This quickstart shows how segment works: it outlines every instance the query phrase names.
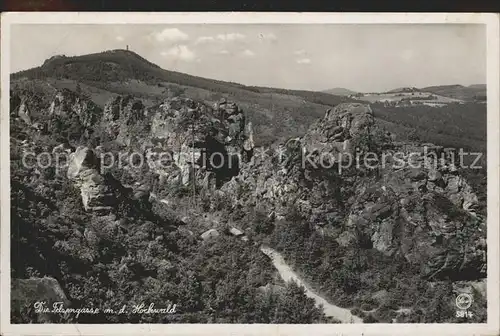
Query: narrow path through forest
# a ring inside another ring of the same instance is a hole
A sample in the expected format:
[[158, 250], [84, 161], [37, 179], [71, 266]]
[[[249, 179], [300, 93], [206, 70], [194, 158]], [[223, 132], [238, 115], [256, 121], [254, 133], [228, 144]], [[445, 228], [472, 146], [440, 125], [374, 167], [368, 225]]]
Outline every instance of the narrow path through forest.
[[322, 305], [326, 316], [331, 317], [344, 323], [363, 323], [363, 320], [359, 317], [352, 314], [349, 309], [342, 308], [332, 304], [322, 297], [312, 291], [308, 285], [297, 275], [285, 261], [281, 254], [269, 247], [261, 246], [260, 250], [270, 258], [274, 266], [277, 270], [284, 281], [294, 281], [305, 288], [305, 292], [307, 296], [314, 299], [317, 306]]

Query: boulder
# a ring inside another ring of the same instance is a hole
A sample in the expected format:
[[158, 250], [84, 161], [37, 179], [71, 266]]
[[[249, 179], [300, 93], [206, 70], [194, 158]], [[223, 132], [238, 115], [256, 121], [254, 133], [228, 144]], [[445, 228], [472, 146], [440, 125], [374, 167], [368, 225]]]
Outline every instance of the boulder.
[[432, 182], [436, 182], [442, 180], [442, 174], [438, 171], [434, 169], [428, 172], [428, 180]]
[[329, 157], [344, 158], [344, 156], [340, 156], [341, 153], [354, 153], [350, 140], [356, 138], [369, 131], [374, 122], [372, 109], [367, 105], [356, 103], [346, 103], [337, 105], [334, 109], [329, 109], [323, 118], [319, 120], [311, 126], [303, 138], [298, 142], [302, 144], [305, 151], [309, 153], [316, 151], [324, 157]]
[[215, 229], [211, 229], [206, 231], [200, 236], [202, 240], [207, 240], [211, 238], [215, 238], [219, 236], [220, 235], [218, 231]]
[[12, 316], [20, 315], [24, 317], [30, 312], [34, 312], [34, 318], [36, 323], [53, 323], [58, 322], [59, 315], [44, 313], [36, 313], [36, 308], [39, 307], [51, 308], [54, 303], [59, 302], [66, 308], [70, 307], [70, 302], [66, 296], [58, 281], [53, 277], [34, 278], [25, 279], [12, 279], [11, 286]]

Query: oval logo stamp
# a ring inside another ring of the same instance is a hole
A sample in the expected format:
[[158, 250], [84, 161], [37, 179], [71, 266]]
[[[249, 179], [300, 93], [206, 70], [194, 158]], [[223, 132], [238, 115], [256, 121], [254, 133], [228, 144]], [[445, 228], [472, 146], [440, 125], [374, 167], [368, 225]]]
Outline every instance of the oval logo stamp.
[[459, 309], [466, 310], [471, 307], [473, 301], [472, 296], [472, 295], [465, 293], [460, 293], [456, 298], [456, 305]]

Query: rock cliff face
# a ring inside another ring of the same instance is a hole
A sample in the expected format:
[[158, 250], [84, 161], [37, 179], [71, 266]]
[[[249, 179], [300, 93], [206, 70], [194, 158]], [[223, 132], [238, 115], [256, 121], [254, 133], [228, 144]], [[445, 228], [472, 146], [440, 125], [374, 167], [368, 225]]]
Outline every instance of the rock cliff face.
[[99, 160], [92, 150], [86, 147], [78, 147], [75, 152], [70, 155], [67, 173], [67, 177], [74, 182], [76, 187], [80, 189], [83, 205], [85, 210], [103, 214], [109, 213], [113, 210], [113, 206], [117, 203], [113, 188], [107, 183], [105, 177], [100, 174], [99, 169]]
[[[233, 201], [233, 209], [259, 206], [267, 208], [268, 213], [279, 218], [284, 216], [292, 205], [321, 232], [335, 236], [340, 245], [374, 248], [388, 255], [400, 255], [421, 268], [423, 275], [430, 277], [450, 277], [455, 278], [484, 276], [486, 270], [485, 219], [476, 213], [477, 198], [467, 181], [459, 175], [455, 167], [442, 152], [442, 148], [437, 146], [413, 144], [392, 144], [389, 136], [373, 137], [377, 130], [370, 107], [362, 104], [341, 104], [326, 113], [325, 117], [312, 126], [303, 137], [292, 139], [277, 149], [257, 153], [249, 164], [245, 165], [238, 176], [221, 188]], [[379, 145], [379, 163], [368, 174], [366, 169], [355, 167], [355, 161], [348, 167], [348, 154], [355, 155], [356, 151], [353, 145], [362, 143], [364, 139], [384, 142]], [[344, 164], [342, 173], [337, 167]]]
[[140, 140], [133, 137], [138, 133], [147, 133], [149, 129], [147, 124], [140, 122], [145, 120], [146, 116], [145, 107], [141, 100], [133, 98], [132, 96], [117, 96], [107, 103], [104, 109], [101, 121], [101, 125], [105, 133], [112, 139], [125, 146], [129, 146], [135, 142], [136, 143]]
[[[339, 241], [345, 244], [359, 244], [360, 241], [388, 255], [401, 254], [409, 261], [420, 265], [423, 273], [429, 276], [447, 276], [459, 278], [468, 274], [473, 277], [485, 274], [486, 252], [484, 241], [486, 226], [484, 219], [464, 207], [463, 198], [471, 200], [470, 187], [463, 178], [448, 173], [444, 165], [433, 169], [441, 171], [442, 179], [436, 180], [434, 170], [425, 168], [405, 168], [397, 170], [391, 167], [382, 170], [380, 179], [373, 181], [364, 181], [356, 185], [357, 192], [344, 223], [346, 229], [341, 235]], [[465, 189], [456, 189], [455, 183], [463, 185]]]
[[341, 104], [331, 110], [328, 110], [324, 118], [312, 125], [307, 133], [301, 140], [304, 149], [308, 152], [317, 151], [324, 154], [352, 153], [352, 139], [359, 137], [362, 133], [367, 132], [374, 124], [373, 113], [369, 105], [351, 103], [353, 104]]
[[[104, 165], [112, 171], [120, 171], [123, 186], [132, 187], [137, 193], [146, 194], [191, 187], [195, 185], [194, 189], [214, 190], [238, 174], [240, 165], [250, 160], [254, 148], [252, 125], [246, 124], [244, 114], [235, 103], [228, 103], [224, 100], [212, 107], [187, 98], [171, 98], [158, 105], [146, 108], [141, 101], [129, 96], [118, 96], [110, 101], [105, 107], [100, 120], [90, 119], [102, 128], [104, 139], [118, 144], [122, 150], [120, 153], [99, 146], [94, 150], [89, 147], [81, 146], [69, 158], [68, 177], [80, 188], [85, 209], [105, 213], [111, 211], [114, 202], [113, 193], [102, 175], [100, 158], [106, 159]], [[73, 112], [85, 119], [85, 107], [77, 100], [68, 102], [64, 96], [58, 94], [50, 109], [51, 113], [61, 114]], [[146, 175], [154, 178], [144, 181]]]
[[25, 92], [15, 91], [11, 91], [10, 96], [10, 111], [12, 115], [19, 118], [27, 124], [31, 126], [33, 122], [31, 114], [32, 110], [36, 110], [41, 103], [41, 99], [36, 95], [29, 94]]
[[235, 104], [222, 101], [213, 107], [195, 101], [191, 99], [178, 97], [167, 100], [156, 106], [145, 108], [140, 101], [125, 97], [118, 97], [105, 107], [103, 121], [111, 137], [131, 149], [136, 149], [144, 158], [149, 169], [157, 175], [160, 188], [169, 188], [186, 187], [195, 184], [201, 187], [210, 189], [220, 185], [238, 173], [240, 162], [250, 159], [253, 148], [253, 141], [251, 125], [246, 125], [244, 113]]
[[50, 106], [49, 111], [49, 115], [55, 115], [63, 118], [67, 118], [74, 115], [78, 117], [82, 125], [90, 128], [97, 124], [101, 117], [101, 110], [90, 100], [83, 98], [79, 95], [69, 90], [62, 90], [57, 93]]
[[[243, 168], [239, 176], [222, 189], [233, 196], [231, 198], [239, 205], [249, 202], [256, 202], [258, 198], [264, 199], [271, 206], [271, 212], [281, 217], [287, 212], [290, 205], [296, 206], [316, 224], [321, 223], [321, 219], [311, 213], [317, 210], [324, 214], [338, 214], [343, 202], [339, 202], [342, 179], [345, 188], [353, 183], [353, 176], [347, 175], [342, 177], [335, 173], [338, 164], [345, 156], [354, 154], [352, 142], [368, 131], [369, 127], [373, 126], [373, 115], [369, 106], [361, 104], [342, 104], [331, 110], [327, 111], [325, 117], [312, 125], [305, 136], [291, 139], [277, 148], [271, 149], [264, 149], [257, 151], [250, 163]], [[248, 193], [240, 193], [240, 197], [236, 197], [239, 190], [248, 190]], [[337, 215], [330, 215], [331, 219]]]

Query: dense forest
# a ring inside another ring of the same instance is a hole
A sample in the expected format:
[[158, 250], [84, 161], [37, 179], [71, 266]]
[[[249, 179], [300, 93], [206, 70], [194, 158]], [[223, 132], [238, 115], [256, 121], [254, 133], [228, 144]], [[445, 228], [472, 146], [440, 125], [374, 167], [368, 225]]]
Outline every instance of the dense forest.
[[387, 107], [382, 104], [373, 104], [372, 107], [376, 117], [385, 121], [413, 129], [415, 133], [420, 141], [438, 144], [446, 147], [459, 148], [469, 151], [473, 151], [486, 152], [486, 133], [487, 117], [485, 104], [469, 103], [463, 104], [449, 104], [446, 106], [438, 108], [422, 105], [403, 107]]

